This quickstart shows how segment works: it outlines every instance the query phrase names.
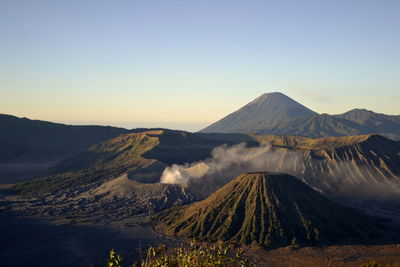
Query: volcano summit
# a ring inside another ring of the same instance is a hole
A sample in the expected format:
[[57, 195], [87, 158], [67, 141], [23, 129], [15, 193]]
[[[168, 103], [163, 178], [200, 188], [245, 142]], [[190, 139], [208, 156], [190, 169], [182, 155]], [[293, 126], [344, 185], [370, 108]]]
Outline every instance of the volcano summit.
[[307, 244], [346, 242], [359, 242], [363, 240], [369, 240], [377, 231], [370, 218], [354, 210], [339, 205], [329, 200], [318, 193], [295, 177], [283, 173], [251, 172], [239, 176], [204, 200], [181, 208], [173, 208], [161, 213], [158, 217], [157, 229], [167, 235], [211, 241], [228, 240], [235, 241], [241, 244], [250, 244], [255, 242], [263, 246], [283, 246], [296, 243]]

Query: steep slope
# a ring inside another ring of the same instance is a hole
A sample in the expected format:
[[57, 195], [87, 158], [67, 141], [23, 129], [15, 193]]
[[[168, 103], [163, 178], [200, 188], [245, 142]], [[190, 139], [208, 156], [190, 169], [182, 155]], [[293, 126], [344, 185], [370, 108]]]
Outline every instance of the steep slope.
[[115, 137], [121, 134], [129, 132], [122, 128], [99, 126], [74, 126], [35, 120], [31, 120], [26, 118], [19, 118], [8, 115], [0, 114], [0, 162], [17, 161], [33, 161], [60, 160], [82, 151], [95, 144]]
[[241, 108], [204, 129], [200, 132], [209, 133], [242, 133], [257, 132], [257, 129], [263, 129], [269, 127], [277, 122], [283, 121], [289, 119], [303, 117], [308, 117], [317, 115], [318, 114], [305, 107], [292, 99], [281, 93], [266, 93]]
[[250, 244], [254, 242], [266, 246], [283, 246], [295, 243], [305, 244], [328, 243], [343, 241], [360, 241], [370, 238], [376, 230], [369, 218], [353, 210], [341, 206], [330, 201], [294, 177], [286, 174], [278, 173], [255, 172], [241, 175], [214, 193], [205, 200], [186, 206], [165, 211], [156, 218], [156, 229], [167, 235], [211, 241], [226, 240], [236, 241], [241, 244]]
[[310, 138], [291, 136], [273, 136], [253, 135], [256, 140], [273, 144], [274, 155], [265, 160], [264, 169], [270, 171], [283, 171], [299, 177], [308, 184], [329, 195], [363, 199], [390, 200], [400, 201], [400, 143], [377, 135], [368, 135], [341, 137], [331, 137], [314, 139]]

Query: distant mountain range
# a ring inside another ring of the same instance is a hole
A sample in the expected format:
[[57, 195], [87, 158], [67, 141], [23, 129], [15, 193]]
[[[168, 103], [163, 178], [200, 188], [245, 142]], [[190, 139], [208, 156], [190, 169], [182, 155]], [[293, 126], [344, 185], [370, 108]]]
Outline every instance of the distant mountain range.
[[[296, 135], [314, 138], [332, 136], [348, 136], [366, 134], [378, 134], [394, 140], [400, 140], [400, 116], [388, 115], [376, 113], [363, 109], [354, 109], [345, 113], [337, 115], [319, 114], [311, 110], [281, 93], [268, 93], [262, 95], [238, 110], [198, 132], [204, 134], [209, 132], [215, 135], [208, 135], [206, 139], [219, 138], [217, 133]], [[0, 162], [34, 162], [59, 161], [83, 151], [91, 146], [129, 132], [141, 132], [147, 129], [129, 129], [105, 126], [75, 126], [17, 117], [10, 115], [0, 114]], [[222, 137], [235, 142], [239, 141], [251, 141], [250, 137], [243, 135], [231, 135]], [[168, 150], [164, 154], [168, 156]]]
[[123, 133], [130, 132], [122, 128], [102, 126], [75, 126], [30, 119], [17, 117], [9, 115], [0, 114], [0, 162], [17, 161], [29, 161], [33, 162], [42, 161], [57, 161], [82, 151], [95, 144], [115, 137]]
[[377, 113], [363, 109], [355, 109], [339, 115], [319, 114], [300, 104], [282, 93], [268, 93], [262, 95], [243, 107], [200, 131], [204, 133], [248, 133], [267, 134], [290, 135], [298, 135], [310, 137], [344, 136], [366, 134], [379, 134], [395, 140], [400, 140], [400, 116], [388, 115]]

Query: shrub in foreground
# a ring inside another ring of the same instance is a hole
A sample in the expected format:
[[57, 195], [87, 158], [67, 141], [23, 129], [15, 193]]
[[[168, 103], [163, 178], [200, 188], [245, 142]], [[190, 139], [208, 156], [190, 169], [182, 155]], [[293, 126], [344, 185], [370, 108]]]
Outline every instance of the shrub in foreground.
[[[191, 246], [187, 247], [169, 248], [165, 245], [161, 245], [156, 248], [152, 247], [148, 247], [146, 259], [141, 259], [141, 264], [134, 264], [133, 267], [212, 267], [245, 267], [256, 266], [243, 257], [243, 250], [235, 248], [233, 244], [227, 244], [220, 242], [214, 245], [202, 244], [195, 242], [191, 242]], [[121, 257], [112, 250], [107, 261], [108, 267], [119, 267], [123, 266]]]

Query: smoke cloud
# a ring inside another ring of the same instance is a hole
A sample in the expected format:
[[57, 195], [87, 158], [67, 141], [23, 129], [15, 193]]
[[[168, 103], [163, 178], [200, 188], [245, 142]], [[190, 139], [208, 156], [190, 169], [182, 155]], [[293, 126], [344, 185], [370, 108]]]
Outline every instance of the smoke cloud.
[[[245, 142], [230, 147], [224, 145], [214, 148], [211, 153], [211, 157], [203, 161], [189, 164], [177, 165], [176, 164], [166, 168], [162, 174], [160, 182], [170, 184], [180, 184], [187, 188], [191, 184], [196, 184], [198, 191], [201, 188], [206, 191], [213, 190], [223, 185], [236, 176], [245, 172], [254, 171], [280, 171], [293, 174], [293, 170], [286, 168], [284, 164], [279, 164], [282, 160], [295, 162], [301, 159], [300, 155], [294, 152], [290, 152], [286, 149], [282, 150], [274, 149], [270, 144], [266, 143], [261, 144], [257, 147], [247, 147]], [[201, 179], [201, 184], [198, 183]]]
[[230, 147], [225, 145], [214, 148], [211, 153], [211, 157], [203, 161], [180, 165], [172, 165], [163, 171], [160, 182], [170, 184], [179, 184], [189, 189], [191, 193], [199, 198], [207, 196], [237, 176], [243, 173], [253, 171], [282, 172], [295, 176], [316, 190], [332, 196], [347, 196], [351, 197], [385, 199], [394, 197], [399, 199], [400, 193], [400, 187], [399, 178], [382, 171], [375, 166], [368, 166], [356, 160], [333, 160], [306, 150], [298, 150], [273, 146], [265, 142], [256, 147], [247, 147], [245, 142]]

